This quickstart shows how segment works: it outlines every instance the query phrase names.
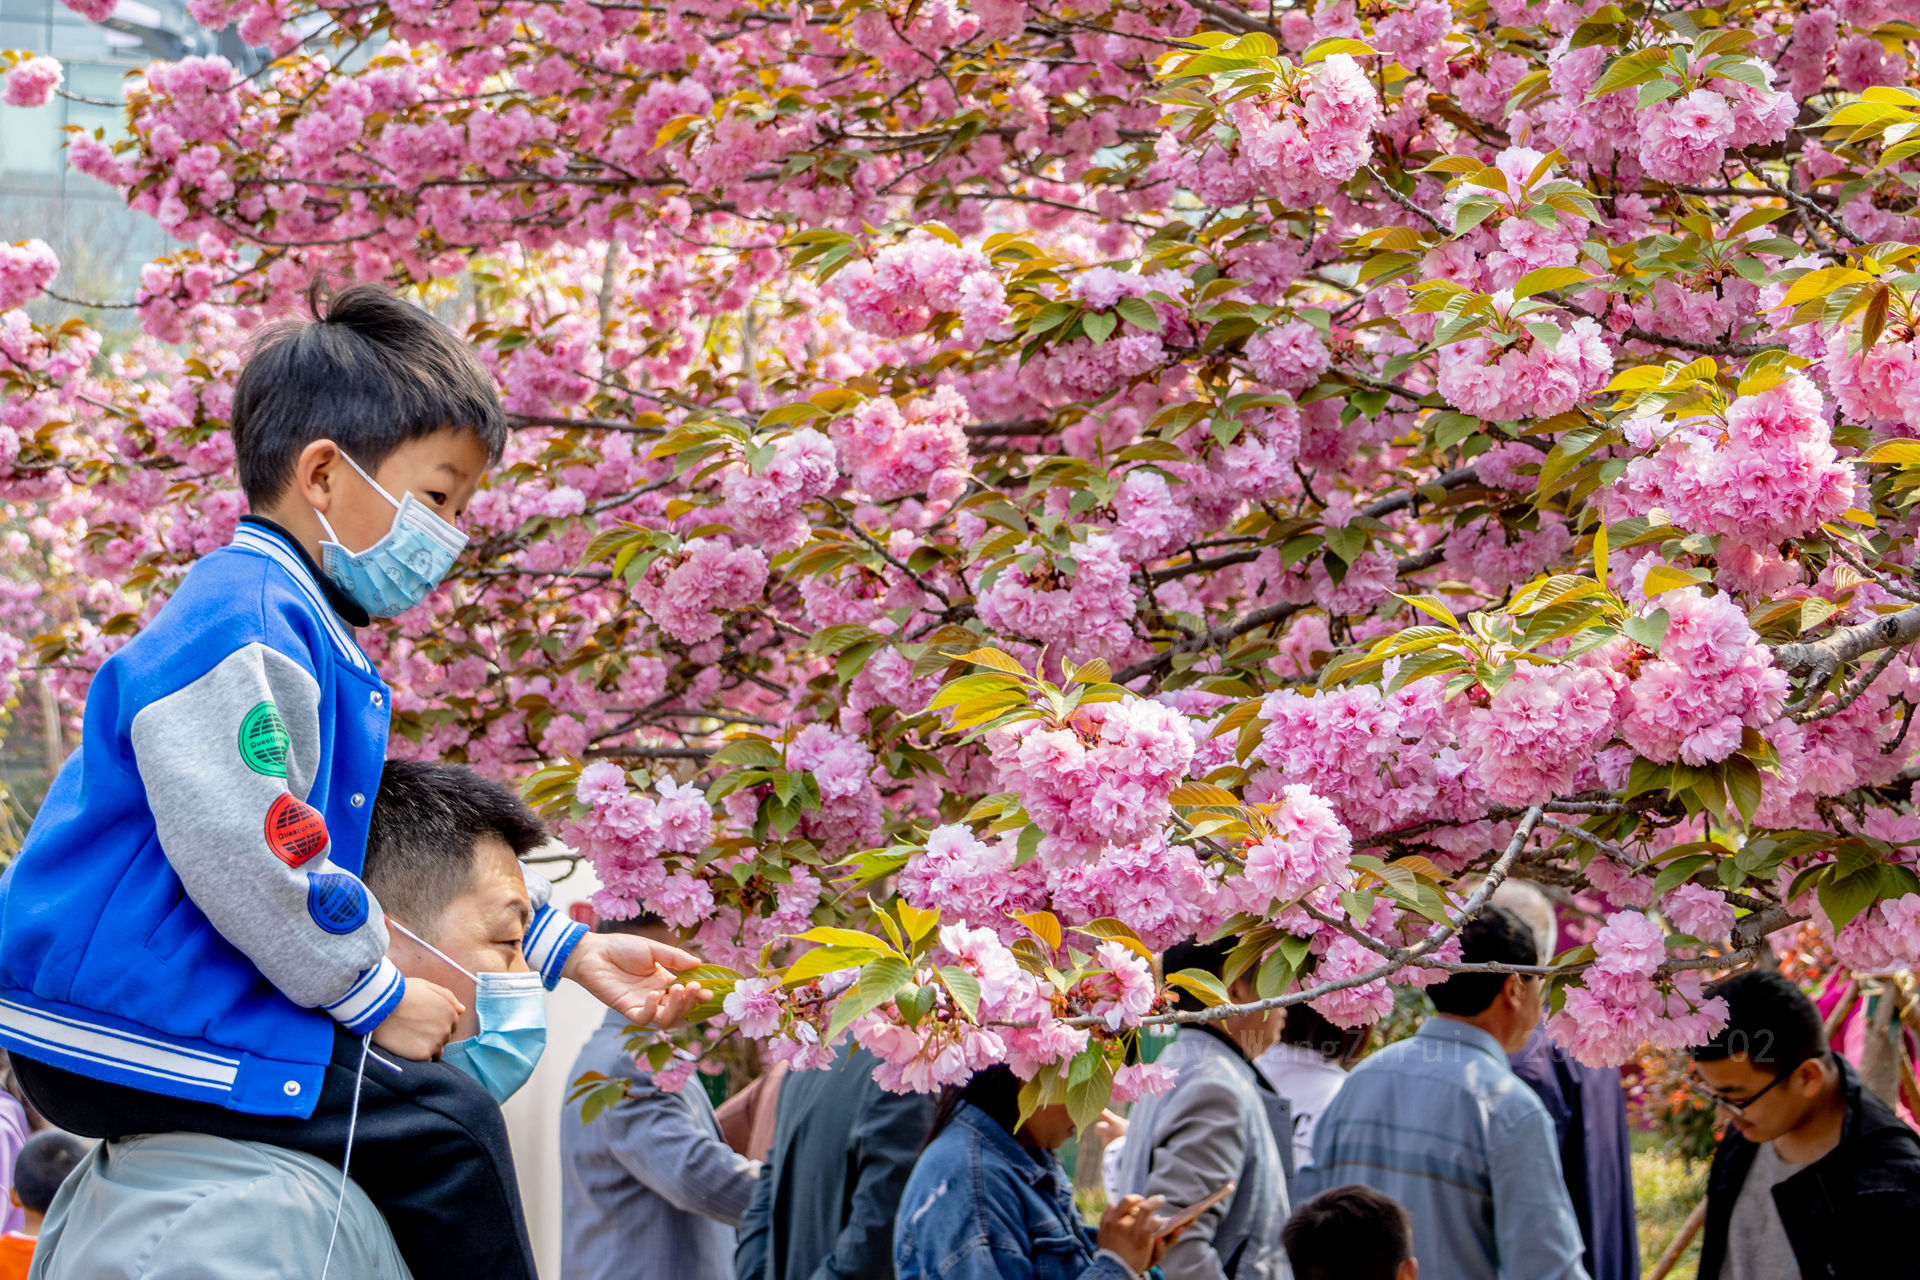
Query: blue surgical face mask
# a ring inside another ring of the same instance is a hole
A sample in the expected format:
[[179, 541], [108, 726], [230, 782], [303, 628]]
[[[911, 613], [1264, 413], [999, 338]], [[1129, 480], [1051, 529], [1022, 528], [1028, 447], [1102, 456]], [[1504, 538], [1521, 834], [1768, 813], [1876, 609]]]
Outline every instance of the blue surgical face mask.
[[340, 454], [371, 487], [397, 509], [389, 532], [364, 551], [352, 552], [339, 543], [325, 515], [315, 510], [327, 539], [321, 543], [321, 567], [328, 577], [346, 596], [375, 617], [393, 617], [421, 603], [442, 580], [469, 539], [409, 492], [397, 501], [344, 451]]
[[389, 919], [389, 923], [475, 982], [474, 1006], [480, 1026], [475, 1036], [446, 1044], [441, 1059], [469, 1075], [485, 1087], [496, 1102], [503, 1104], [529, 1080], [544, 1050], [547, 1036], [545, 993], [541, 975], [535, 972], [473, 974], [403, 925]]

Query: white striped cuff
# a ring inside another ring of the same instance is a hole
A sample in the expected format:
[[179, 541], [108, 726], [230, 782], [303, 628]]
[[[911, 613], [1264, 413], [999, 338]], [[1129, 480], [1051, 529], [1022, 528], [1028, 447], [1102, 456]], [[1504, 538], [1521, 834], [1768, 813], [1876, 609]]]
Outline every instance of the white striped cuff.
[[541, 973], [546, 988], [551, 990], [559, 983], [565, 966], [575, 948], [587, 932], [586, 926], [564, 917], [549, 904], [537, 909], [523, 939], [523, 952], [530, 966]]
[[368, 1034], [398, 1006], [404, 993], [405, 978], [391, 960], [383, 957], [379, 964], [365, 971], [351, 989], [340, 1000], [322, 1007], [324, 1011], [341, 1023], [348, 1032], [357, 1036]]

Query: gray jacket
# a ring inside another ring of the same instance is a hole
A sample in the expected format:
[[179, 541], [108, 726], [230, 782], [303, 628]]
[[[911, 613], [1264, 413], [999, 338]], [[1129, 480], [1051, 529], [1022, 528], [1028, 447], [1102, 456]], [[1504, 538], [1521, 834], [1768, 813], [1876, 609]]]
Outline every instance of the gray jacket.
[[[344, 1182], [339, 1170], [319, 1157], [262, 1144], [189, 1133], [168, 1133], [100, 1143], [62, 1185], [48, 1211], [29, 1274], [36, 1280], [259, 1280], [263, 1277], [318, 1277], [332, 1236], [330, 1275], [341, 1280], [411, 1280], [383, 1217], [356, 1183]], [[336, 1206], [340, 1211], [337, 1237], [333, 1236]]]
[[1282, 1142], [1290, 1142], [1291, 1126], [1287, 1103], [1263, 1085], [1251, 1063], [1224, 1036], [1187, 1025], [1156, 1061], [1179, 1073], [1170, 1092], [1134, 1103], [1118, 1176], [1120, 1194], [1165, 1195], [1168, 1213], [1200, 1201], [1230, 1179], [1238, 1188], [1225, 1203], [1208, 1210], [1169, 1248], [1160, 1266], [1168, 1280], [1290, 1280], [1291, 1273], [1279, 1237], [1290, 1210]]
[[696, 1078], [678, 1092], [663, 1092], [624, 1049], [628, 1019], [611, 1010], [575, 1062], [572, 1077], [591, 1071], [628, 1082], [628, 1096], [604, 1113], [582, 1124], [580, 1105], [566, 1105], [560, 1120], [562, 1180], [562, 1280], [613, 1280], [647, 1270], [679, 1280], [731, 1280], [736, 1225], [752, 1195], [760, 1165], [736, 1153], [723, 1139], [706, 1091]]

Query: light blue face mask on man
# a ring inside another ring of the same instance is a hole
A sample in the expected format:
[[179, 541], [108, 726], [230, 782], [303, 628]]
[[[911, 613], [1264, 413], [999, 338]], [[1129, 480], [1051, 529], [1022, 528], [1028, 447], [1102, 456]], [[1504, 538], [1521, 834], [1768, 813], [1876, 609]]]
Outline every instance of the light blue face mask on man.
[[403, 925], [389, 919], [390, 924], [475, 982], [474, 1004], [480, 1026], [475, 1036], [446, 1044], [441, 1058], [473, 1078], [486, 1088], [495, 1101], [503, 1104], [528, 1081], [544, 1050], [547, 1036], [545, 989], [539, 972], [473, 974]]
[[340, 454], [370, 486], [397, 509], [389, 532], [364, 551], [352, 552], [339, 543], [325, 515], [315, 510], [327, 539], [320, 544], [322, 569], [336, 587], [373, 617], [391, 618], [419, 604], [444, 578], [469, 539], [409, 492], [397, 501], [344, 451]]

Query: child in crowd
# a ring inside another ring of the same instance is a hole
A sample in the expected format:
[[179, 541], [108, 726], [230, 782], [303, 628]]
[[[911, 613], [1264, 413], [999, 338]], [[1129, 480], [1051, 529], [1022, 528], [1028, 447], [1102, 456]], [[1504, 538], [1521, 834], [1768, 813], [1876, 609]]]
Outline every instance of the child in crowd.
[[[505, 443], [506, 423], [488, 373], [448, 328], [380, 288], [356, 285], [264, 339], [239, 375], [230, 417], [237, 469], [251, 509], [230, 543], [197, 561], [144, 630], [104, 663], [89, 689], [81, 746], [63, 767], [0, 888], [0, 1037], [30, 1102], [59, 1127], [96, 1138], [183, 1130], [273, 1143], [342, 1161], [357, 1114], [356, 1156], [389, 1169], [419, 1194], [380, 1204], [418, 1280], [533, 1277], [525, 1236], [495, 1214], [448, 1240], [434, 1216], [452, 1168], [495, 1158], [457, 1119], [361, 1081], [369, 1045], [420, 1061], [438, 1056], [469, 1008], [441, 983], [404, 976], [389, 958], [384, 914], [359, 875], [386, 747], [391, 699], [353, 630], [425, 602], [467, 541], [455, 526]], [[699, 994], [673, 983], [693, 957], [630, 935], [593, 935], [542, 907], [525, 928], [524, 954], [548, 986], [569, 975], [637, 1021], [681, 1013]]]
[[1362, 1184], [1350, 1184], [1321, 1192], [1296, 1209], [1283, 1228], [1282, 1240], [1295, 1280], [1417, 1280], [1419, 1267], [1412, 1250], [1411, 1224], [1405, 1208], [1394, 1198]]
[[24, 1214], [23, 1226], [0, 1235], [0, 1280], [26, 1280], [45, 1215], [62, 1183], [86, 1155], [87, 1144], [69, 1134], [56, 1130], [44, 1130], [26, 1141], [14, 1163], [10, 1202]]

